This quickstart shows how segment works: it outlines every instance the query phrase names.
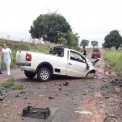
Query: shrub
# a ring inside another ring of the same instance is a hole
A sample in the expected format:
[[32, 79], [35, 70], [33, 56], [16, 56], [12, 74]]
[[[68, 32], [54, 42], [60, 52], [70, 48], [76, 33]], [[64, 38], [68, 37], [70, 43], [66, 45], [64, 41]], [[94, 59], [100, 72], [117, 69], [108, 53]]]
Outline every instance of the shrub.
[[0, 86], [0, 89], [9, 88], [13, 89], [14, 90], [22, 90], [24, 88], [23, 85], [15, 85], [14, 82], [14, 77], [10, 76], [8, 80]]

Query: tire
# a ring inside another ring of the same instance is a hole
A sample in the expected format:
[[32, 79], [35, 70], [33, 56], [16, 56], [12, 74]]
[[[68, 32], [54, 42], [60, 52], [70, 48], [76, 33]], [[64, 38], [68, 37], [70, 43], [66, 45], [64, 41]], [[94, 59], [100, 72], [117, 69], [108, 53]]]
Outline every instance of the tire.
[[44, 82], [49, 80], [51, 76], [51, 73], [49, 69], [45, 67], [46, 68], [42, 67], [44, 68], [39, 68], [41, 69], [37, 72], [37, 76], [38, 80]]
[[36, 73], [29, 71], [24, 70], [24, 72], [25, 76], [29, 78], [30, 79], [34, 78], [36, 74]]

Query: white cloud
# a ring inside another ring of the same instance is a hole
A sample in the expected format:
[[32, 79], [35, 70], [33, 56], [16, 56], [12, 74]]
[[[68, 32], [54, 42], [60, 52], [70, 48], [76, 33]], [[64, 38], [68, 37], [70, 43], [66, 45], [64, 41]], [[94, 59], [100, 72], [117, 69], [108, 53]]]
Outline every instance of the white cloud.
[[122, 23], [122, 17], [121, 13], [122, 9], [122, 1], [120, 0], [0, 0], [0, 37], [4, 35], [4, 39], [8, 34], [13, 39], [22, 40], [26, 40], [30, 39], [29, 29], [35, 19], [41, 14], [45, 14], [45, 13], [57, 11], [57, 13], [62, 14], [66, 19], [72, 27], [73, 31], [77, 33], [78, 33], [81, 38], [81, 40], [83, 39], [87, 39], [91, 41], [94, 40], [100, 41], [100, 43], [102, 43], [104, 39], [105, 36], [112, 30], [116, 29], [122, 33], [122, 26], [121, 21]]

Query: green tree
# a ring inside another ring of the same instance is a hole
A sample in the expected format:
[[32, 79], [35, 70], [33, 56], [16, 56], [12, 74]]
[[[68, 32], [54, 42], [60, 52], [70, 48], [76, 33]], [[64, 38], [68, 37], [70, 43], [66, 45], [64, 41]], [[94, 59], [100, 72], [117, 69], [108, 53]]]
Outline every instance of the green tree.
[[55, 13], [42, 14], [44, 15], [40, 14], [42, 15], [38, 16], [36, 20], [35, 19], [31, 27], [30, 28], [29, 32], [31, 33], [32, 38], [35, 38], [40, 39], [41, 37], [45, 40], [52, 42], [57, 43], [60, 41], [61, 41], [61, 36], [65, 42], [66, 40], [66, 36], [69, 31], [72, 31], [70, 26], [69, 24], [63, 16], [54, 12]]
[[106, 35], [104, 39], [105, 41], [103, 45], [105, 48], [108, 48], [115, 47], [117, 51], [118, 49], [122, 43], [122, 38], [120, 34], [119, 35], [119, 31], [115, 30], [111, 31], [108, 35]]
[[77, 48], [78, 46], [78, 38], [79, 38], [77, 33], [74, 34], [72, 31], [69, 31], [67, 37], [67, 45], [69, 48], [73, 48], [73, 47]]
[[87, 45], [88, 47], [89, 41], [85, 39], [83, 39], [80, 44], [80, 46], [84, 47], [84, 49]]
[[98, 42], [96, 41], [91, 41], [91, 46], [92, 44], [93, 48], [96, 46], [98, 46]]
[[69, 33], [64, 33], [58, 32], [58, 36], [57, 34], [58, 38], [58, 43], [60, 43], [70, 48], [77, 49], [78, 49], [78, 39], [79, 37], [77, 33], [74, 34], [72, 31], [67, 32]]

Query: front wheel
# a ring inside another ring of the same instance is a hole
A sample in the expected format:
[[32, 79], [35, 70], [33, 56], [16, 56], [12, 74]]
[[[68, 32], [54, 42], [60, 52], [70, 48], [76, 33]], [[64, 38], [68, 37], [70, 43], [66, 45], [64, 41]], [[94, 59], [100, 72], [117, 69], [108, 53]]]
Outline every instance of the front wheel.
[[38, 80], [41, 81], [46, 81], [50, 79], [51, 75], [51, 73], [49, 69], [47, 68], [41, 68], [37, 73]]
[[36, 74], [36, 73], [29, 71], [24, 70], [25, 76], [26, 76], [30, 79], [34, 78]]

